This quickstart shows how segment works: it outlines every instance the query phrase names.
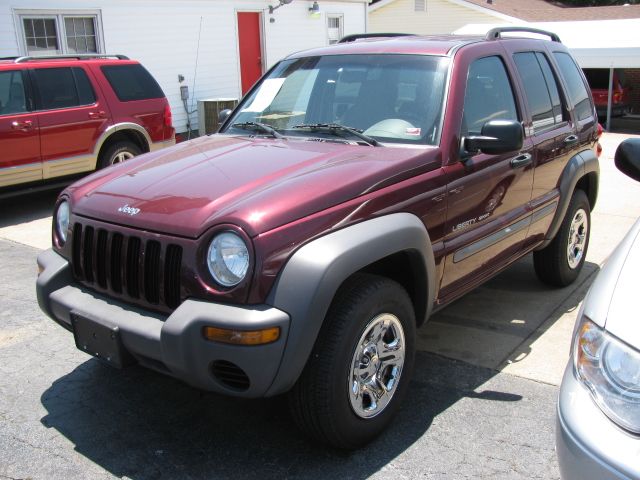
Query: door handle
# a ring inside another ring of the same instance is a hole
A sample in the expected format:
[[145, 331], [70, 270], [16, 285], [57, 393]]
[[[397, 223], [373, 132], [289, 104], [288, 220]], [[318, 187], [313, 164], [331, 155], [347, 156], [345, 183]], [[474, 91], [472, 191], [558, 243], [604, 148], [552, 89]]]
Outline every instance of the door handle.
[[511, 158], [510, 164], [511, 168], [515, 168], [513, 169], [524, 167], [532, 163], [532, 155], [527, 153], [526, 154], [522, 154], [517, 156], [512, 159]]
[[577, 142], [578, 140], [578, 136], [576, 135], [570, 135], [564, 139], [564, 143], [567, 144], [572, 144]]
[[31, 120], [26, 120], [22, 121], [13, 121], [11, 124], [11, 128], [14, 130], [18, 130], [27, 131], [33, 128], [33, 124]]
[[88, 114], [89, 118], [94, 119], [100, 118], [104, 118], [106, 117], [106, 113], [103, 111], [100, 111], [96, 112], [89, 112]]

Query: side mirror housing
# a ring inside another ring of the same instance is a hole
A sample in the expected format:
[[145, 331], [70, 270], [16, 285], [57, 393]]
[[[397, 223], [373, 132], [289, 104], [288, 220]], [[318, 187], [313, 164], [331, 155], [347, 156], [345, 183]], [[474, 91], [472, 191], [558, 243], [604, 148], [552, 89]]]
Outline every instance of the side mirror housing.
[[616, 167], [622, 172], [636, 181], [640, 181], [640, 138], [633, 138], [623, 141], [617, 148], [614, 159]]
[[491, 120], [483, 125], [480, 136], [471, 136], [463, 138], [463, 150], [466, 156], [472, 155], [478, 152], [489, 154], [500, 154], [520, 150], [523, 144], [524, 138], [523, 128], [520, 122], [512, 120]]
[[230, 115], [231, 115], [232, 111], [231, 109], [223, 109], [225, 110], [221, 110], [218, 115], [218, 121], [220, 125], [224, 123]]

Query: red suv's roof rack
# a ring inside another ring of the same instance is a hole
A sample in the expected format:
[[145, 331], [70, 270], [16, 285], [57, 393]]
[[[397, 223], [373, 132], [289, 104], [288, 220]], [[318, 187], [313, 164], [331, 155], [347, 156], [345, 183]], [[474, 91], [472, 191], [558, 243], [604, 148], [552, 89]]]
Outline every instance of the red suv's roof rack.
[[547, 36], [554, 42], [562, 43], [558, 35], [552, 32], [547, 31], [539, 29], [526, 27], [497, 27], [488, 31], [485, 37], [486, 40], [496, 40], [502, 38], [502, 33], [507, 32], [524, 32], [537, 34]]
[[53, 59], [79, 59], [77, 60], [100, 58], [116, 58], [120, 60], [129, 60], [128, 56], [117, 54], [113, 55], [103, 54], [71, 54], [69, 55], [38, 56], [26, 56], [15, 58], [15, 63], [22, 63], [32, 61], [47, 61]]
[[403, 33], [363, 33], [359, 34], [353, 34], [345, 36], [340, 39], [338, 43], [346, 43], [355, 41], [361, 39], [371, 38], [386, 37], [393, 37], [410, 36], [415, 34]]

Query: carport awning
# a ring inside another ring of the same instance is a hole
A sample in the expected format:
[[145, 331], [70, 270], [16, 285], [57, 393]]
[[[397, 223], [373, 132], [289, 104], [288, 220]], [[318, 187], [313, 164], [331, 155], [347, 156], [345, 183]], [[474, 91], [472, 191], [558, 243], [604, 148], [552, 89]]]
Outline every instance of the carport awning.
[[491, 28], [510, 25], [531, 27], [550, 31], [560, 36], [561, 42], [567, 46], [582, 68], [640, 68], [640, 19], [625, 19], [620, 20], [554, 22], [520, 22], [516, 24], [469, 24], [457, 30], [455, 34], [469, 35], [484, 34]]

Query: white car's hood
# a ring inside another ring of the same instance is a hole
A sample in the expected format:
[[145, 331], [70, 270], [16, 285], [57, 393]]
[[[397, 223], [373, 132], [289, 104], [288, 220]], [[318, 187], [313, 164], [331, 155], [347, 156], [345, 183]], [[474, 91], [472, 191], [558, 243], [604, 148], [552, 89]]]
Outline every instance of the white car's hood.
[[584, 308], [584, 314], [593, 321], [624, 342], [640, 350], [640, 303], [636, 301], [640, 298], [640, 251], [640, 218], [616, 248], [595, 280], [585, 301]]

